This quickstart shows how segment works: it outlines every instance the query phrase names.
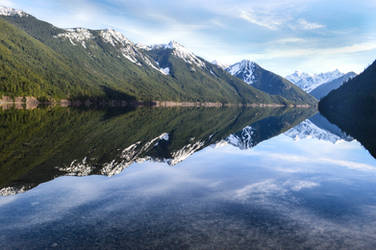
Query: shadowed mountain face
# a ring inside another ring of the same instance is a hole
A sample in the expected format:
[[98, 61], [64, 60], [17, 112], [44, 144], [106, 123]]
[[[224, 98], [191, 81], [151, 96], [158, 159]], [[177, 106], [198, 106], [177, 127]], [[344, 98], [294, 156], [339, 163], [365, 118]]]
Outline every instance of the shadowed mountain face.
[[[227, 108], [223, 109], [211, 108], [192, 108], [174, 109], [158, 108], [153, 109], [143, 108], [135, 110], [83, 110], [60, 108], [47, 108], [31, 110], [15, 110], [11, 109], [0, 112], [0, 147], [1, 151], [0, 160], [0, 186], [1, 194], [7, 195], [25, 191], [42, 183], [63, 175], [83, 176], [96, 174], [111, 176], [119, 173], [133, 163], [147, 160], [162, 161], [174, 166], [196, 152], [212, 144], [227, 142], [233, 144], [236, 137], [236, 145], [242, 148], [248, 148], [262, 141], [282, 133], [312, 115], [315, 111], [307, 109], [269, 109]], [[244, 128], [252, 128], [252, 142], [242, 135]]]

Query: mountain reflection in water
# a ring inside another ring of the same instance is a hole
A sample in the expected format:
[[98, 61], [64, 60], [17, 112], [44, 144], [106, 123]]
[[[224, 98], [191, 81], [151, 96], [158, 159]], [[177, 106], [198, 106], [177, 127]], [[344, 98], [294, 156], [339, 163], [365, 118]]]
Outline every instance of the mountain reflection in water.
[[[96, 174], [111, 176], [119, 173], [133, 163], [148, 160], [163, 162], [174, 165], [182, 161], [195, 152], [223, 140], [228, 141], [231, 134], [240, 131], [247, 126], [257, 130], [252, 137], [247, 147], [255, 145], [260, 142], [285, 131], [311, 115], [315, 111], [307, 109], [229, 108], [139, 108], [135, 110], [112, 109], [106, 110], [84, 110], [61, 108], [47, 108], [31, 110], [17, 110], [9, 109], [2, 112], [0, 118], [0, 147], [2, 153], [0, 157], [0, 193], [16, 193], [21, 192], [62, 175], [84, 176]], [[242, 137], [239, 143], [245, 143]]]

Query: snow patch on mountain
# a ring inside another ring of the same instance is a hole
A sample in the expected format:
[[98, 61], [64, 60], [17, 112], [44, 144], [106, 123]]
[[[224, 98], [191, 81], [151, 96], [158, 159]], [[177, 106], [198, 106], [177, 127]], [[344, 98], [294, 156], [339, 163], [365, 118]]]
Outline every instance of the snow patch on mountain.
[[337, 143], [344, 141], [341, 137], [330, 132], [322, 129], [315, 125], [314, 123], [307, 119], [295, 127], [291, 129], [284, 133], [286, 136], [290, 137], [295, 140], [308, 139], [316, 139], [321, 140], [328, 141], [334, 144]]
[[26, 17], [30, 15], [20, 10], [18, 10], [16, 9], [3, 6], [0, 6], [0, 16], [13, 16]]
[[55, 38], [59, 38], [68, 39], [72, 45], [76, 45], [75, 46], [79, 44], [85, 48], [87, 48], [86, 42], [94, 38], [93, 34], [87, 29], [83, 28], [73, 28], [71, 29], [67, 29], [65, 30], [66, 32], [58, 34]]
[[258, 65], [254, 62], [247, 60], [241, 60], [243, 61], [234, 64], [227, 68], [226, 71], [228, 72], [232, 75], [240, 78], [246, 83], [251, 85], [255, 83], [256, 78], [254, 73], [257, 66]]
[[[175, 41], [171, 41], [167, 44], [161, 44], [148, 46], [142, 45], [138, 45], [140, 49], [141, 48], [147, 50], [148, 50], [168, 49], [172, 50], [172, 54], [182, 59], [187, 63], [194, 65], [201, 68], [205, 68], [206, 66], [205, 62], [199, 58], [192, 52], [187, 49], [182, 45]], [[195, 71], [194, 68], [193, 71]]]
[[323, 84], [343, 76], [345, 74], [336, 69], [335, 71], [323, 73], [315, 74], [310, 74], [302, 72], [296, 71], [293, 74], [286, 76], [286, 80], [287, 79], [299, 87], [303, 90], [308, 93], [312, 91], [314, 89]]
[[[137, 46], [132, 42], [128, 39], [121, 33], [112, 29], [108, 29], [99, 31], [99, 36], [104, 42], [109, 44], [118, 50], [122, 56], [131, 62], [141, 67], [142, 66], [142, 62], [157, 71], [164, 75], [168, 75], [168, 72], [164, 69], [159, 68], [158, 63], [148, 57], [138, 50]], [[87, 42], [90, 40], [94, 40], [96, 32], [83, 28], [74, 28], [72, 29], [66, 29], [65, 32], [59, 34], [54, 38], [68, 39], [72, 45], [80, 45], [86, 49], [87, 49]]]
[[157, 70], [159, 70], [158, 68], [153, 65], [150, 61], [151, 60], [146, 60], [146, 57], [141, 54], [137, 49], [136, 46], [121, 33], [112, 29], [105, 29], [107, 30], [102, 30], [100, 31], [100, 35], [104, 42], [108, 43], [114, 47], [120, 50], [122, 55], [127, 59], [133, 63], [139, 66], [143, 65], [139, 62], [138, 57], [140, 57], [150, 66], [151, 66]]

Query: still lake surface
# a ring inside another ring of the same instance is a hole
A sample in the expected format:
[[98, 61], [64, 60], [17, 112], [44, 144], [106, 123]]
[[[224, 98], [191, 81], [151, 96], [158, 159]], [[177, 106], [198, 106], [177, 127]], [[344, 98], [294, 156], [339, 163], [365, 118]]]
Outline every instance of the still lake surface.
[[0, 249], [78, 249], [82, 248], [161, 249], [353, 249], [374, 249], [376, 245], [376, 160], [358, 141], [329, 122], [314, 110], [304, 109], [233, 108], [140, 108], [132, 110], [113, 109], [105, 110], [86, 110], [62, 108], [44, 108], [32, 110], [8, 109], [0, 112]]

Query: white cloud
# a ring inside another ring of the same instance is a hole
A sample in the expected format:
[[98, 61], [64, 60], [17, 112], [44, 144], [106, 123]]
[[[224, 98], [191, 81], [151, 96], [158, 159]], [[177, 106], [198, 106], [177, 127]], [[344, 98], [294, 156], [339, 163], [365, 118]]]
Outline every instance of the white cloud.
[[277, 44], [281, 44], [298, 43], [305, 42], [306, 40], [301, 38], [295, 37], [287, 37], [289, 38], [284, 38], [280, 39], [270, 42], [270, 44], [277, 43]]
[[274, 18], [269, 16], [265, 16], [263, 17], [259, 15], [257, 15], [252, 11], [248, 11], [241, 10], [240, 13], [240, 18], [241, 18], [251, 23], [255, 24], [259, 26], [264, 27], [271, 30], [276, 30], [281, 24], [281, 22], [277, 20], [274, 20]]
[[311, 30], [320, 29], [325, 27], [326, 26], [318, 23], [312, 22], [310, 22], [302, 18], [297, 20], [295, 26], [293, 23], [290, 27], [293, 29]]

